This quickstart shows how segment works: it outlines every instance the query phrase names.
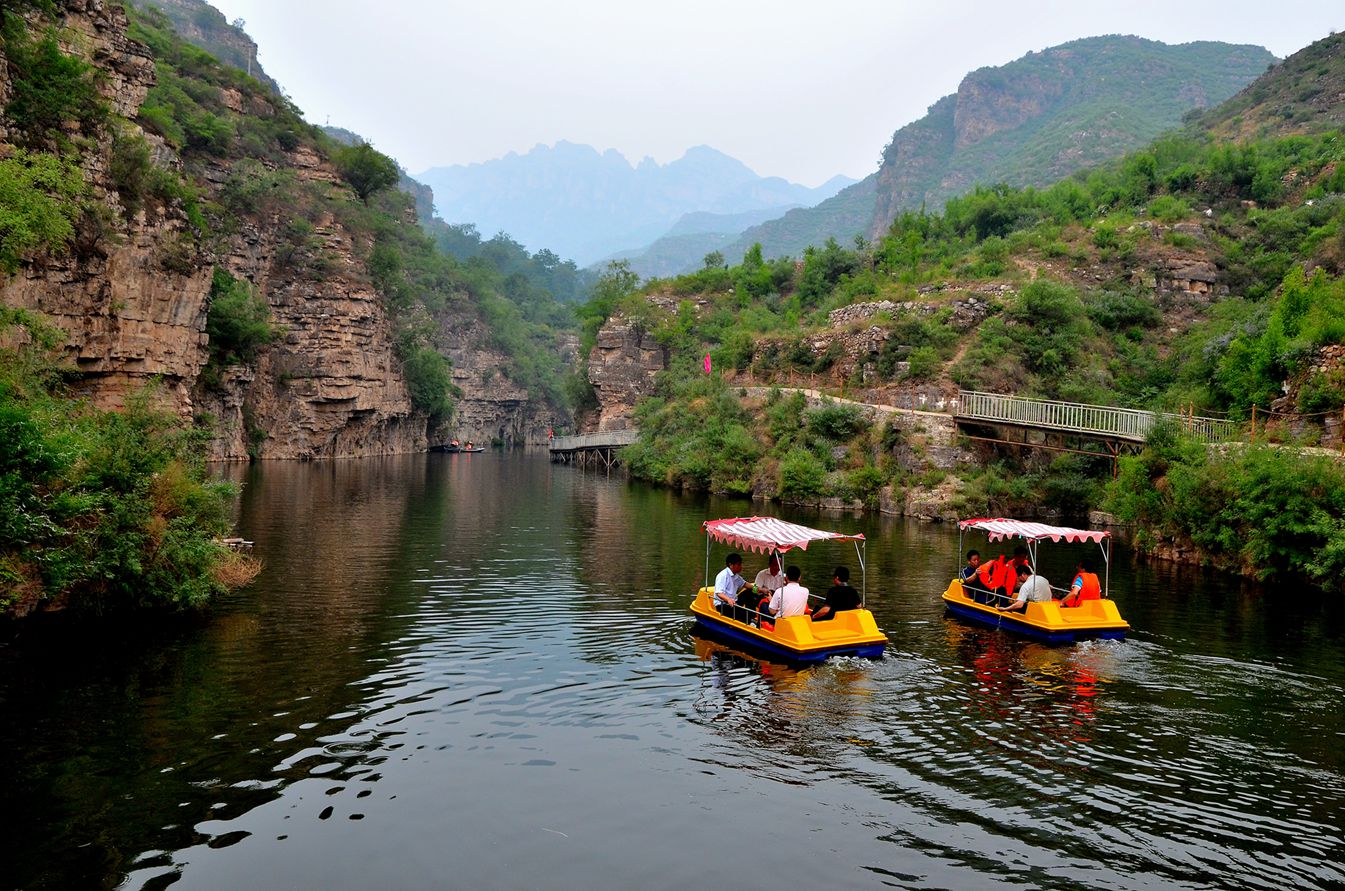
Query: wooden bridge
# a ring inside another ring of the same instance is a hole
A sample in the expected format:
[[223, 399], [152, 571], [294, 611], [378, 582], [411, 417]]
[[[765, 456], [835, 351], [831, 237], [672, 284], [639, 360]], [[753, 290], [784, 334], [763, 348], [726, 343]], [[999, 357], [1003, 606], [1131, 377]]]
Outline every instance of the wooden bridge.
[[620, 448], [635, 443], [639, 437], [639, 430], [622, 430], [553, 438], [548, 449], [553, 462], [571, 463], [582, 468], [590, 466], [603, 467], [610, 470], [618, 461], [617, 453]]

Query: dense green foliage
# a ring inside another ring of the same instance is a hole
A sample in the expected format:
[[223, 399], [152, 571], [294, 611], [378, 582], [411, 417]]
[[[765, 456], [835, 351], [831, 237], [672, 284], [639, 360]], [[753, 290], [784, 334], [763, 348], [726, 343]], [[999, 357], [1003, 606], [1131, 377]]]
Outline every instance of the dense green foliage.
[[13, 274], [23, 256], [39, 248], [58, 252], [65, 249], [75, 234], [74, 226], [83, 212], [80, 200], [84, 194], [84, 184], [76, 167], [58, 156], [44, 153], [31, 153], [18, 150], [0, 159], [0, 271]]
[[213, 274], [206, 330], [209, 337], [210, 361], [214, 365], [246, 364], [255, 361], [258, 349], [275, 339], [276, 332], [270, 321], [271, 317], [269, 306], [248, 282], [237, 279], [222, 268], [217, 268]]
[[9, 97], [3, 112], [22, 144], [29, 148], [55, 148], [69, 143], [64, 127], [71, 121], [86, 129], [93, 128], [107, 117], [107, 108], [98, 93], [92, 67], [80, 58], [62, 53], [53, 28], [48, 28], [38, 36], [31, 35], [28, 23], [13, 11], [0, 11], [0, 40], [3, 44], [8, 71]]
[[371, 195], [396, 184], [400, 178], [400, 171], [395, 161], [380, 153], [367, 143], [361, 143], [354, 146], [343, 146], [333, 151], [333, 159], [343, 178], [350, 184], [362, 201], [367, 204]]
[[[632, 451], [634, 474], [677, 485], [808, 501], [831, 496], [872, 500], [878, 490], [935, 489], [948, 477], [925, 460], [921, 437], [899, 430], [845, 432], [795, 413], [785, 424], [772, 424], [790, 398], [765, 407], [732, 399], [735, 381], [816, 386], [908, 388], [925, 381], [1072, 401], [1247, 416], [1254, 404], [1264, 410], [1293, 385], [1299, 411], [1337, 414], [1345, 405], [1345, 372], [1311, 370], [1322, 348], [1345, 339], [1345, 137], [1331, 132], [1228, 145], [1188, 134], [1163, 137], [1144, 150], [1044, 189], [984, 186], [949, 202], [942, 213], [903, 213], [879, 242], [809, 249], [800, 262], [767, 263], [752, 249], [737, 266], [711, 262], [695, 273], [644, 285], [609, 278], [610, 292], [581, 311], [590, 329], [614, 310], [636, 319], [672, 350], [673, 366], [658, 396], [640, 408], [643, 443]], [[1291, 491], [1296, 453], [1257, 448], [1215, 457], [1139, 482], [1132, 468], [1111, 498], [1125, 517], [1166, 530], [1223, 564], [1263, 574], [1280, 572], [1329, 579], [1314, 551], [1335, 552], [1333, 496], [1323, 496], [1324, 513], [1306, 509], [1312, 497]], [[1112, 462], [1086, 456], [1013, 453], [992, 464], [958, 468], [953, 509], [1011, 511], [1045, 506], [1077, 513], [1100, 505]], [[886, 299], [896, 306], [863, 322], [886, 333], [881, 350], [848, 359], [849, 377], [836, 375], [842, 336], [827, 314], [848, 304]], [[1193, 263], [1213, 269], [1226, 289], [1193, 302], [1160, 287], [1160, 280]], [[947, 302], [983, 284], [1003, 283], [983, 320], [962, 322]], [[1316, 494], [1340, 483], [1334, 464], [1313, 459], [1303, 467], [1305, 491]], [[720, 384], [691, 370], [706, 351], [731, 382]], [[660, 311], [640, 296], [653, 293], [685, 300], [676, 311]], [[1162, 491], [1159, 505], [1137, 506], [1127, 494]], [[1202, 486], [1229, 503], [1217, 511]], [[1234, 494], [1244, 485], [1259, 501]]]
[[1231, 447], [1213, 453], [1200, 443], [1185, 441], [1172, 426], [1155, 429], [1143, 454], [1122, 459], [1120, 477], [1110, 488], [1107, 505], [1122, 519], [1135, 524], [1139, 547], [1152, 550], [1167, 546], [1194, 547], [1210, 562], [1221, 567], [1245, 571], [1262, 578], [1300, 576], [1336, 588], [1345, 570], [1345, 466], [1330, 456], [1304, 454], [1276, 446]]
[[[207, 481], [198, 434], [182, 428], [176, 417], [153, 407], [153, 392], [138, 393], [121, 412], [98, 412], [62, 394], [58, 371], [35, 346], [0, 350], [0, 607], [56, 602], [78, 610], [98, 612], [147, 605], [182, 607], [199, 605], [224, 587], [223, 572], [235, 558], [217, 539], [228, 530], [229, 486]], [[4, 310], [2, 329], [25, 326], [38, 342], [51, 339], [41, 324], [21, 311]]]

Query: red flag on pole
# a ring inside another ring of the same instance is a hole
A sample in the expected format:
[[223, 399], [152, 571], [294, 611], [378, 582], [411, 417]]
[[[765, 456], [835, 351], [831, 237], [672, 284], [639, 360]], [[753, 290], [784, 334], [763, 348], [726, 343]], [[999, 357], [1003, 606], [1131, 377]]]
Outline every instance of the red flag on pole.
[[707, 353], [704, 358], [704, 370], [706, 374], [710, 374], [712, 366], [711, 359], [710, 355]]

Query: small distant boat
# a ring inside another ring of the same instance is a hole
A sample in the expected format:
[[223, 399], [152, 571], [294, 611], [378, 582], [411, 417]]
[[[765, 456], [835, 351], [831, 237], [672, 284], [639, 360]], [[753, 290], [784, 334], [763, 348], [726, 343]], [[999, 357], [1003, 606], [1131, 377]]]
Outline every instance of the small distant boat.
[[976, 624], [1006, 630], [1045, 643], [1066, 643], [1091, 639], [1123, 639], [1130, 627], [1121, 617], [1115, 603], [1109, 597], [1111, 534], [1104, 530], [1083, 530], [1001, 518], [960, 520], [959, 556], [962, 552], [962, 534], [969, 530], [984, 532], [991, 542], [1012, 539], [1025, 541], [1030, 565], [1035, 573], [1038, 544], [1045, 540], [1073, 543], [1091, 541], [1099, 545], [1106, 570], [1100, 599], [1082, 601], [1076, 606], [1063, 607], [1059, 600], [1044, 602], [1028, 602], [1024, 610], [1010, 612], [995, 608], [996, 604], [980, 602], [968, 594], [960, 577], [955, 577], [942, 595], [948, 613]]
[[478, 453], [486, 451], [485, 447], [477, 446], [470, 446], [461, 448], [457, 450], [464, 453]]
[[[764, 628], [723, 615], [715, 609], [709, 575], [710, 540], [750, 551], [781, 554], [795, 548], [806, 549], [810, 543], [818, 541], [854, 542], [861, 570], [865, 570], [861, 534], [848, 535], [809, 528], [770, 517], [750, 517], [706, 521], [702, 526], [707, 533], [706, 586], [699, 589], [690, 608], [700, 628], [722, 639], [792, 663], [820, 662], [832, 656], [882, 657], [887, 637], [877, 627], [871, 612], [863, 607], [837, 612], [831, 621], [814, 623], [809, 615], [776, 618], [771, 628]], [[867, 590], [865, 577], [860, 591]]]
[[447, 453], [456, 453], [462, 450], [460, 446], [455, 444], [438, 444], [440, 445], [435, 445], [430, 448], [430, 452]]

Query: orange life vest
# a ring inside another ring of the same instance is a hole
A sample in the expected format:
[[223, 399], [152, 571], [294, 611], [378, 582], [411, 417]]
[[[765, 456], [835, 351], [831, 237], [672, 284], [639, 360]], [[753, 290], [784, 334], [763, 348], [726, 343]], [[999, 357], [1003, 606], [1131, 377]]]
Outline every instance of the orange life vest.
[[1098, 577], [1095, 573], [1081, 571], [1075, 578], [1081, 581], [1081, 586], [1076, 593], [1072, 591], [1061, 604], [1068, 607], [1076, 606], [1085, 601], [1101, 599], [1101, 590]]
[[1010, 561], [1006, 561], [1005, 556], [1001, 555], [993, 561], [982, 565], [977, 572], [982, 587], [992, 592], [999, 588], [1004, 587], [1011, 592], [1016, 578], [1016, 566]]

